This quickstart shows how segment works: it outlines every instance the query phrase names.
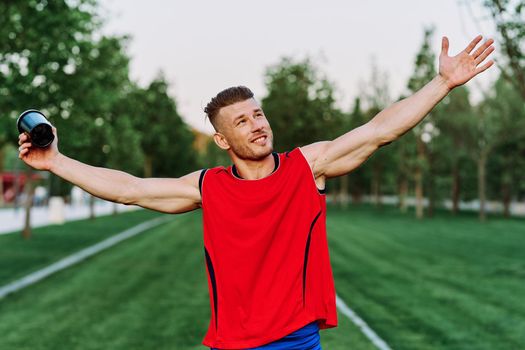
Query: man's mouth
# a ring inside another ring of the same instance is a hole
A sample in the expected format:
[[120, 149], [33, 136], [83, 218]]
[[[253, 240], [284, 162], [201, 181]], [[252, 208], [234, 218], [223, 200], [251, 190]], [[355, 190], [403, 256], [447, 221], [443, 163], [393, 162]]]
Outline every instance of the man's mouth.
[[267, 138], [267, 136], [266, 135], [262, 135], [255, 139], [251, 141], [251, 142], [261, 145], [265, 143]]

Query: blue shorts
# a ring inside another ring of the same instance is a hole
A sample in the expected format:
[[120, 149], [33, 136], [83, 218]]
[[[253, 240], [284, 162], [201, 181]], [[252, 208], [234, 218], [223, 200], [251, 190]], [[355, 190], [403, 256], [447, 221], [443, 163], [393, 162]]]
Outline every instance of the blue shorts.
[[[311, 323], [282, 338], [259, 347], [246, 349], [249, 350], [287, 350], [291, 349], [298, 350], [322, 350], [320, 342], [319, 328], [316, 320]], [[210, 348], [210, 350], [221, 350], [216, 348]]]

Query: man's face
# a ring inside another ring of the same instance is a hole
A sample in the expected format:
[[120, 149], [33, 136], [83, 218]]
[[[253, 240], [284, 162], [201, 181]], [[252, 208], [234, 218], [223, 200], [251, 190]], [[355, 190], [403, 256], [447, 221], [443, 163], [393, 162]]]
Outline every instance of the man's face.
[[270, 154], [273, 150], [273, 134], [270, 125], [261, 108], [255, 99], [252, 98], [247, 100], [240, 102], [221, 108], [218, 117], [221, 118], [219, 133], [223, 135], [226, 140], [230, 150], [239, 158], [243, 159], [256, 160], [262, 159]]

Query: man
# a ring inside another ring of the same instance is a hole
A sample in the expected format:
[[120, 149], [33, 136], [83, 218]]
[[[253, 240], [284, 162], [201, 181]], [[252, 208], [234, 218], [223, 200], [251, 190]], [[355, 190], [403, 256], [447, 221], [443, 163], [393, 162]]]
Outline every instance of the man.
[[89, 166], [58, 153], [57, 138], [49, 149], [32, 148], [26, 134], [19, 135], [20, 157], [29, 165], [37, 169], [50, 171], [98, 197], [118, 203], [132, 204], [166, 213], [180, 213], [203, 208], [204, 250], [210, 293], [211, 319], [203, 345], [222, 349], [243, 349], [257, 347], [261, 349], [320, 349], [318, 330], [337, 326], [337, 313], [335, 307], [335, 292], [325, 232], [326, 202], [323, 194], [326, 179], [346, 174], [359, 166], [381, 146], [391, 143], [419, 123], [429, 111], [455, 87], [465, 83], [491, 66], [493, 61], [482, 64], [494, 48], [490, 39], [475, 49], [482, 39], [479, 35], [464, 50], [454, 57], [448, 57], [448, 39], [444, 36], [439, 61], [439, 74], [415, 94], [388, 107], [367, 123], [331, 141], [321, 141], [279, 154], [273, 151], [273, 135], [268, 120], [250, 90], [244, 87], [226, 89], [213, 98], [205, 110], [216, 131], [213, 137], [218, 146], [228, 152], [234, 165], [200, 170], [179, 178], [138, 178], [120, 171]]

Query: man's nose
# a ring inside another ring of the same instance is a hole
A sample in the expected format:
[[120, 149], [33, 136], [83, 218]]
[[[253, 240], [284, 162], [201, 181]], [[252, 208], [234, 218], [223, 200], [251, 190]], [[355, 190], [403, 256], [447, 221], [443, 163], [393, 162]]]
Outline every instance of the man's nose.
[[255, 118], [257, 119], [252, 119], [251, 126], [252, 132], [257, 131], [263, 128], [264, 126], [263, 120]]

